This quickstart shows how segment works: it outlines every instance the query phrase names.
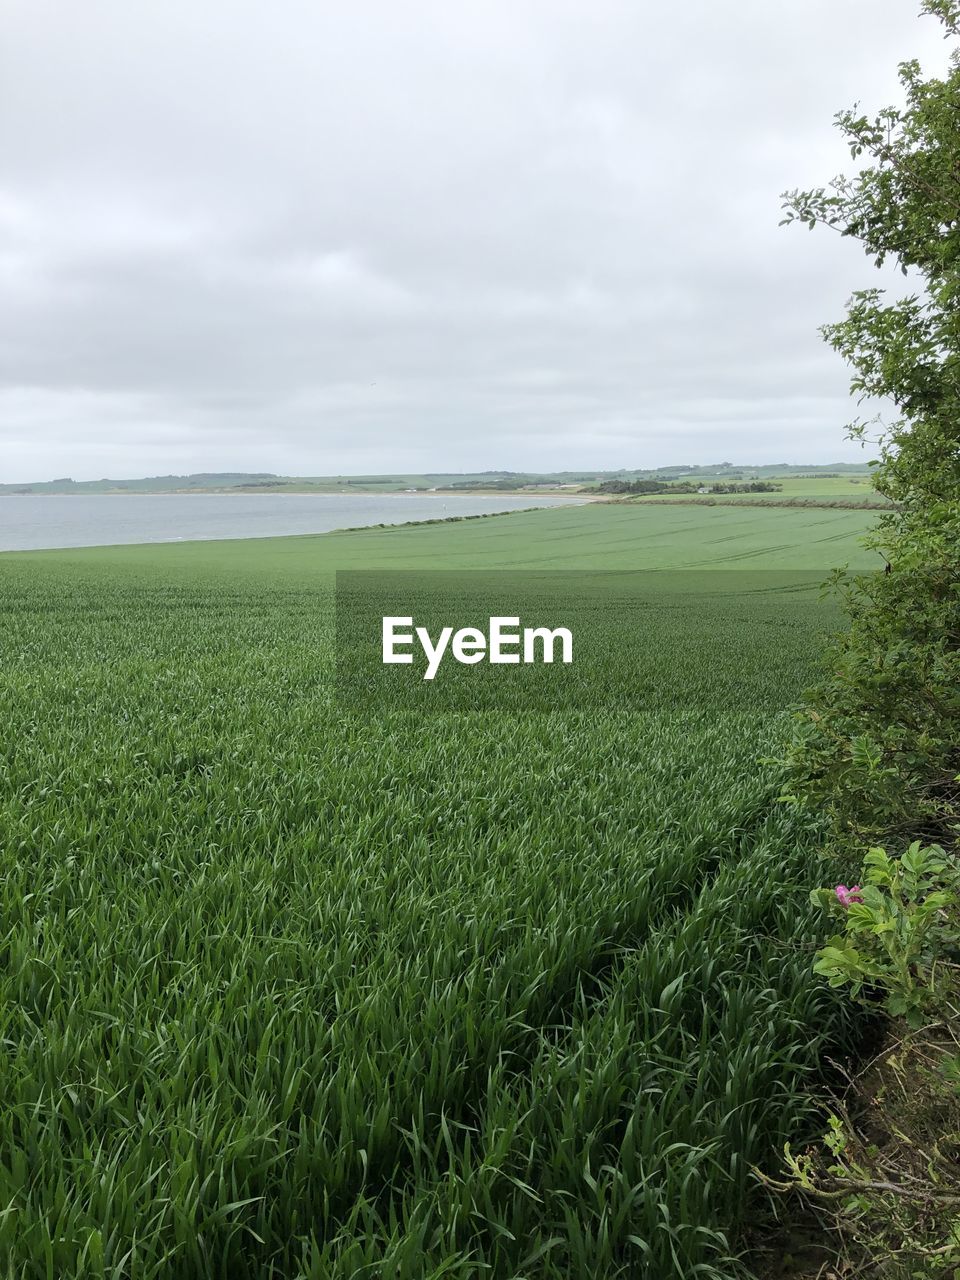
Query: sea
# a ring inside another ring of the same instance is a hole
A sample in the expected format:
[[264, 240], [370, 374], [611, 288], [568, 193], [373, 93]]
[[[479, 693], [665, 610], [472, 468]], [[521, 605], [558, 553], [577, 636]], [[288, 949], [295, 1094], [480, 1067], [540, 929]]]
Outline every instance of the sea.
[[531, 507], [552, 507], [574, 504], [583, 499], [532, 495], [481, 496], [390, 494], [249, 494], [51, 495], [13, 494], [0, 496], [0, 551], [263, 537], [322, 533], [344, 528], [511, 511]]

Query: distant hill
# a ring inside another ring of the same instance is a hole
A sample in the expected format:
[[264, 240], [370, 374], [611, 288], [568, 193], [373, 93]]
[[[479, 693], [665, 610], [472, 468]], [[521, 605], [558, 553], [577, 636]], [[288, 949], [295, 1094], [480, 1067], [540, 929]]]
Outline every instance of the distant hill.
[[724, 462], [704, 465], [681, 464], [650, 469], [628, 468], [612, 471], [515, 472], [502, 470], [467, 473], [382, 474], [304, 477], [286, 476], [265, 472], [251, 473], [231, 472], [77, 481], [70, 478], [18, 483], [0, 483], [0, 496], [24, 494], [50, 495], [281, 492], [310, 493], [461, 492], [555, 490], [594, 486], [608, 481], [722, 479], [726, 481], [771, 480], [777, 478], [811, 479], [871, 474], [867, 464], [837, 463], [821, 464], [733, 464]]
[[195, 473], [188, 475], [168, 475], [135, 479], [103, 479], [91, 481], [78, 481], [68, 478], [13, 484], [0, 484], [0, 494], [32, 493], [37, 494], [142, 493], [163, 493], [233, 489], [251, 483], [276, 483], [282, 479], [270, 473]]

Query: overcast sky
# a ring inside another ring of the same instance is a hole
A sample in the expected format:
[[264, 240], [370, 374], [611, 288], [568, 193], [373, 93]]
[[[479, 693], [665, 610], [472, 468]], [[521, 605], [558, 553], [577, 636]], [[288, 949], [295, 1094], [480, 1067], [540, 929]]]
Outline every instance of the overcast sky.
[[701, 461], [828, 461], [863, 457], [841, 429], [854, 412], [842, 363], [818, 338], [817, 324], [838, 317], [851, 289], [874, 283], [876, 274], [852, 241], [778, 226], [781, 190], [824, 182], [848, 163], [832, 114], [857, 100], [870, 107], [897, 99], [896, 62], [917, 54], [935, 70], [946, 60], [938, 26], [907, 0], [267, 0], [0, 0], [0, 481], [245, 469], [307, 474], [437, 470], [612, 468]]

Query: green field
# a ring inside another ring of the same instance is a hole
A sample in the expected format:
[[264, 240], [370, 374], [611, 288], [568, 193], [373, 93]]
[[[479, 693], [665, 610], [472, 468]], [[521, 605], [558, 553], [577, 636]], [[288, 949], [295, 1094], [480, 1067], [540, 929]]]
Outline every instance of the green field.
[[870, 476], [822, 476], [812, 475], [804, 477], [786, 476], [775, 481], [782, 486], [782, 497], [788, 497], [859, 498], [872, 500], [878, 497], [872, 485]]
[[[778, 491], [769, 493], [724, 494], [720, 493], [707, 495], [679, 494], [676, 499], [671, 499], [669, 494], [654, 494], [641, 497], [635, 500], [644, 503], [661, 503], [682, 498], [690, 502], [703, 501], [704, 495], [717, 503], [775, 503], [790, 500], [796, 501], [809, 500], [823, 503], [834, 502], [846, 504], [882, 503], [883, 499], [874, 489], [869, 475], [852, 475], [820, 476], [813, 474], [805, 476], [763, 476], [778, 486]], [[705, 487], [710, 486], [713, 478], [704, 476], [701, 483]]]
[[106, 566], [151, 573], [157, 568], [186, 573], [291, 575], [295, 580], [328, 576], [338, 569], [382, 568], [399, 569], [489, 568], [636, 569], [780, 568], [828, 570], [833, 567], [874, 568], [880, 561], [861, 547], [857, 538], [871, 524], [871, 515], [854, 511], [807, 509], [718, 509], [595, 503], [497, 516], [444, 520], [418, 525], [392, 526], [314, 536], [83, 549], [4, 555], [2, 565], [29, 564], [32, 572], [46, 562], [69, 567], [71, 573], [100, 575]]
[[[803, 1089], [848, 1032], [846, 1008], [809, 971], [815, 924], [806, 891], [832, 873], [817, 825], [780, 801], [775, 754], [788, 709], [814, 671], [834, 610], [772, 571], [873, 564], [856, 542], [869, 517], [850, 511], [597, 506], [315, 537], [0, 555], [0, 846], [3, 850], [0, 1099], [0, 1274], [13, 1278], [470, 1278], [733, 1277], [741, 1229], [763, 1206], [750, 1166], [770, 1163], [807, 1114]], [[608, 704], [555, 712], [422, 716], [385, 708], [361, 714], [337, 702], [332, 682], [334, 569], [713, 569], [702, 610], [681, 614], [668, 582], [636, 643], [662, 697], [638, 712]]]

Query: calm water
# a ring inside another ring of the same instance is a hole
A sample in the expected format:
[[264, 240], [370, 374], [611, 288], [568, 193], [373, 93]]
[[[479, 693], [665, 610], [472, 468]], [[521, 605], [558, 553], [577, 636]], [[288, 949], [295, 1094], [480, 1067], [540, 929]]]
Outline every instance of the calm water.
[[380, 495], [192, 494], [188, 495], [85, 495], [81, 496], [13, 495], [0, 497], [0, 551], [191, 540], [224, 539], [319, 533], [345, 527], [507, 511], [530, 507], [566, 506], [577, 499], [528, 496], [510, 497]]

